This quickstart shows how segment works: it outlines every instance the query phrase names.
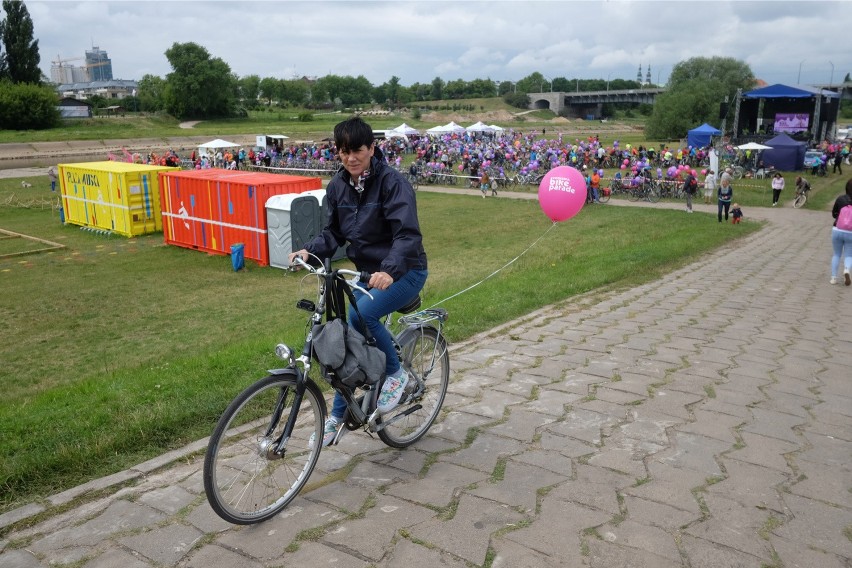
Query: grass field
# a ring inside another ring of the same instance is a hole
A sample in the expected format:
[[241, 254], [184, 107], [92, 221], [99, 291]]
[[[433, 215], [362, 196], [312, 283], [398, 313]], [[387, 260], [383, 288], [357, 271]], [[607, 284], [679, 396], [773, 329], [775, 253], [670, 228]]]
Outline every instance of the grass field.
[[[180, 128], [180, 121], [165, 115], [142, 114], [64, 121], [58, 128], [36, 131], [18, 131], [0, 130], [0, 143], [22, 143], [85, 140], [103, 140], [153, 138], [170, 138], [194, 135], [225, 137], [229, 135], [284, 134], [295, 140], [319, 140], [330, 135], [335, 124], [351, 115], [355, 111], [325, 112], [313, 111], [313, 120], [305, 122], [298, 120], [305, 109], [273, 109], [267, 110], [251, 111], [248, 118], [202, 121], [190, 129]], [[547, 129], [553, 136], [558, 132], [599, 133], [605, 138], [610, 131], [615, 138], [638, 143], [642, 136], [642, 125], [635, 120], [611, 121], [605, 125], [595, 121], [576, 121], [566, 122], [547, 110], [529, 112], [509, 106], [500, 98], [452, 100], [422, 103], [431, 107], [450, 105], [474, 107], [474, 111], [437, 109], [424, 111], [422, 119], [414, 119], [408, 112], [386, 116], [364, 116], [375, 129], [393, 128], [404, 122], [416, 128], [424, 130], [461, 116], [471, 117], [471, 123], [481, 119], [499, 122], [501, 126], [526, 131]], [[501, 120], [487, 119], [488, 113], [499, 113]]]

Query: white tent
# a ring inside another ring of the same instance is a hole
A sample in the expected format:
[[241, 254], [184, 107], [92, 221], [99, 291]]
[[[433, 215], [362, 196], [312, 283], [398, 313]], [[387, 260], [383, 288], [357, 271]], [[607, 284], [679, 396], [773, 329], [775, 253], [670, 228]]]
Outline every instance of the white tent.
[[741, 150], [764, 150], [773, 149], [772, 147], [757, 143], [753, 142], [751, 142], [735, 147]]
[[494, 130], [493, 131], [497, 132], [501, 132], [505, 130], [501, 127], [496, 125], [489, 125], [490, 128]]
[[479, 121], [474, 124], [466, 128], [466, 132], [493, 132], [494, 130], [493, 128], [487, 125], [480, 121]]
[[227, 148], [238, 147], [242, 145], [230, 142], [220, 139], [216, 139], [214, 140], [198, 146], [199, 149], [212, 149]]
[[405, 123], [391, 130], [391, 131], [405, 135], [415, 135], [420, 134], [418, 130], [414, 128], [409, 126]]
[[465, 128], [458, 124], [452, 121], [444, 126], [444, 132], [453, 133], [458, 133], [465, 132]]
[[449, 132], [444, 124], [443, 126], [438, 126], [431, 128], [426, 131], [428, 134], [435, 135], [445, 134], [445, 133]]

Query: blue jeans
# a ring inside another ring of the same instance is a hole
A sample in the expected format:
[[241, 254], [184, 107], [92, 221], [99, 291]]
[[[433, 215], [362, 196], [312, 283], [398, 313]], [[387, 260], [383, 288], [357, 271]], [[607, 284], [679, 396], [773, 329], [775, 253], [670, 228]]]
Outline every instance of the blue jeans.
[[838, 272], [839, 264], [841, 256], [844, 256], [844, 268], [852, 273], [852, 232], [840, 230], [836, 228], [832, 228], [832, 235], [831, 237], [833, 250], [833, 254], [831, 264], [831, 277], [841, 276]]
[[[428, 276], [428, 270], [411, 270], [385, 290], [369, 289], [372, 299], [358, 290], [354, 290], [357, 306], [363, 321], [359, 320], [355, 310], [350, 307], [348, 319], [351, 325], [363, 333], [365, 323], [370, 332], [376, 341], [376, 346], [386, 354], [386, 376], [398, 371], [400, 367], [400, 362], [390, 333], [381, 320], [386, 315], [394, 312], [403, 307], [414, 299], [422, 289]], [[331, 416], [339, 420], [343, 417], [346, 409], [345, 399], [339, 393], [335, 395]]]

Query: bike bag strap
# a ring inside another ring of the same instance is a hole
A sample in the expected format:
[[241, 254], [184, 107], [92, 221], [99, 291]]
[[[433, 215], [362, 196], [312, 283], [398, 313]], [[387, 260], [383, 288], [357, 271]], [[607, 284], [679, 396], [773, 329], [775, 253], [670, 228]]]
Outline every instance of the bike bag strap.
[[[332, 294], [334, 306], [333, 314], [327, 314], [327, 320], [345, 317], [346, 311], [345, 304], [343, 299], [344, 295], [348, 298], [351, 308], [355, 311], [359, 321], [363, 322], [364, 320], [358, 308], [354, 294], [341, 276], [335, 275], [333, 282]], [[367, 325], [363, 325], [363, 335], [366, 340], [368, 345], [374, 346], [376, 342]], [[332, 310], [331, 305], [328, 310]]]

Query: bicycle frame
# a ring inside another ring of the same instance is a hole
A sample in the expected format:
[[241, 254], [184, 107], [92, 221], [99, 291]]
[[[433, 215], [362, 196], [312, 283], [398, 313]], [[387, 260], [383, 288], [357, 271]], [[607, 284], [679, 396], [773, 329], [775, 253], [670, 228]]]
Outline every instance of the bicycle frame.
[[[287, 368], [270, 370], [270, 374], [282, 374], [295, 371], [297, 378], [294, 405], [300, 403], [305, 390], [312, 364], [314, 333], [322, 323], [323, 316], [346, 317], [346, 307], [339, 287], [346, 286], [357, 288], [372, 298], [369, 292], [355, 283], [356, 278], [364, 279], [364, 274], [344, 269], [331, 270], [327, 258], [322, 272], [311, 269], [312, 273], [321, 279], [317, 305], [308, 306], [303, 299], [297, 306], [306, 309], [311, 306], [310, 327], [300, 356], [294, 359], [290, 348], [280, 343], [276, 348], [276, 354], [290, 363]], [[334, 390], [344, 397], [353, 427], [368, 426], [370, 432], [376, 432], [393, 422], [389, 421], [380, 425], [376, 423], [377, 416], [376, 401], [378, 394], [378, 384], [357, 387], [367, 391], [363, 397], [356, 398], [354, 389], [347, 386], [332, 372], [326, 372], [324, 376]], [[435, 327], [432, 323], [437, 321], [437, 333], [442, 336], [443, 324], [448, 315], [444, 309], [428, 309], [408, 315], [403, 315], [398, 321], [405, 328], [399, 333], [393, 333], [392, 313], [383, 318], [385, 326], [391, 334], [392, 341], [402, 363], [404, 358], [398, 338], [408, 329], [414, 330], [428, 326]], [[281, 440], [277, 444], [276, 451], [283, 451], [295, 421], [295, 416], [291, 415]], [[394, 421], [420, 409], [416, 404], [402, 414], [395, 417]], [[414, 375], [422, 391], [423, 383], [410, 368], [405, 370]], [[433, 352], [430, 370], [440, 354]], [[352, 275], [352, 280], [346, 280], [343, 275]], [[330, 297], [335, 305], [329, 306]]]

